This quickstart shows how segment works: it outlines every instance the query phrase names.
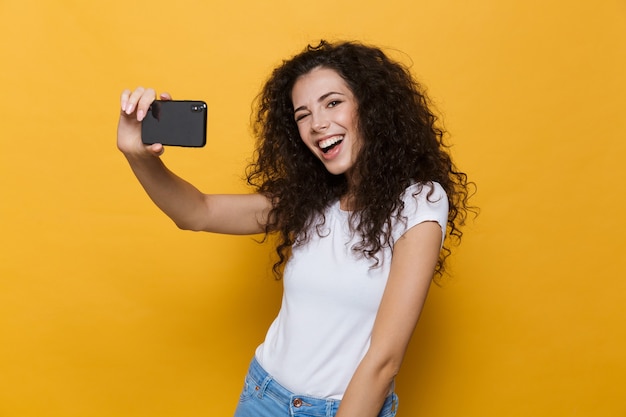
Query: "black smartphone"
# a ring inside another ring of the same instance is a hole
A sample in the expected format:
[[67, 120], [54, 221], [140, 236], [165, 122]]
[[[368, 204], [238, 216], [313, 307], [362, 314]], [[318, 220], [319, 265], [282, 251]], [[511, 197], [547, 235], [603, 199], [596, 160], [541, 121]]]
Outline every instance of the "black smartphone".
[[160, 143], [164, 145], [187, 147], [203, 147], [206, 143], [207, 107], [205, 101], [179, 100], [157, 100], [152, 103], [147, 114], [142, 122], [142, 143], [147, 144]]

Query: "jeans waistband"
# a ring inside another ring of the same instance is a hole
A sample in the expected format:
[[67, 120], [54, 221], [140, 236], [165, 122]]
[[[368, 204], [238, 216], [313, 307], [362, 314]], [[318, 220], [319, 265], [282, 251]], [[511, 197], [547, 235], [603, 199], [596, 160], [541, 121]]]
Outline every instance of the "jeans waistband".
[[[334, 415], [342, 400], [318, 398], [294, 393], [284, 387], [274, 380], [272, 376], [265, 371], [255, 358], [251, 362], [248, 372], [249, 377], [256, 385], [257, 396], [261, 398], [266, 395], [288, 407], [294, 411], [298, 409], [306, 410], [318, 409], [324, 413], [320, 415]], [[394, 411], [397, 407], [397, 396], [392, 392], [386, 399], [381, 410], [380, 415], [388, 415], [389, 411]]]

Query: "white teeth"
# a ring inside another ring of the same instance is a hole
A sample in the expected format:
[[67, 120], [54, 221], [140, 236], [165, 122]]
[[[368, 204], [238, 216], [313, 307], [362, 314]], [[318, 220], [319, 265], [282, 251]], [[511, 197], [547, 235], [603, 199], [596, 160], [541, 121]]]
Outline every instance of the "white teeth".
[[328, 138], [321, 141], [318, 144], [321, 149], [325, 149], [330, 147], [343, 140], [343, 136], [335, 136]]

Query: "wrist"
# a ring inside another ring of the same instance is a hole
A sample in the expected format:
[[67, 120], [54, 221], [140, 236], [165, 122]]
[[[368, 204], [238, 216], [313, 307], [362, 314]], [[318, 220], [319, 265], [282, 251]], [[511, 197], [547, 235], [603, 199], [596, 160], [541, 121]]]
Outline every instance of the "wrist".
[[131, 165], [150, 165], [156, 162], [160, 162], [160, 154], [158, 153], [152, 152], [147, 149], [141, 149], [143, 150], [127, 151], [122, 151], [124, 156]]

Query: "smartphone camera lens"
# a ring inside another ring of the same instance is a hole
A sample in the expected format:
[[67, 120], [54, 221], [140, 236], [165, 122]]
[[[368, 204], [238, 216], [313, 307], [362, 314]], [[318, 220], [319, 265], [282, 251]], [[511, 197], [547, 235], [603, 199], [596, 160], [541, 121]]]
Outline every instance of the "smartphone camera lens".
[[204, 108], [204, 104], [192, 104], [191, 107], [191, 111], [194, 112], [201, 112]]

